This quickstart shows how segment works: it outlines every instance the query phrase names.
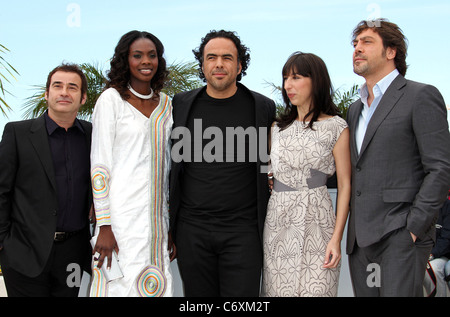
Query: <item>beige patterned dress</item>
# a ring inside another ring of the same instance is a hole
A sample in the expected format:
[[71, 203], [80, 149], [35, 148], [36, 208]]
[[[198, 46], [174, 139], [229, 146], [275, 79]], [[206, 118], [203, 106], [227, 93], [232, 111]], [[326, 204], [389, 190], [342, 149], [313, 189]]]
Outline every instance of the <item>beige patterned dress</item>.
[[264, 259], [262, 295], [290, 297], [303, 296], [337, 296], [340, 267], [333, 269], [322, 269], [327, 245], [333, 233], [335, 224], [335, 213], [326, 185], [326, 179], [336, 171], [332, 151], [341, 133], [348, 125], [338, 115], [315, 123], [312, 130], [298, 120], [281, 132], [276, 125], [272, 132], [271, 161], [275, 182], [269, 203], [264, 231]]

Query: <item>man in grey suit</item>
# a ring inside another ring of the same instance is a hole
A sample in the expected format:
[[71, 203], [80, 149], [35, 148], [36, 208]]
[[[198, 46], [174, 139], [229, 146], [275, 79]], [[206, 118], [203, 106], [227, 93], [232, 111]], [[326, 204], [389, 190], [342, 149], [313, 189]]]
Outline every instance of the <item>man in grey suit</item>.
[[352, 189], [351, 209], [348, 229], [347, 250], [349, 257], [350, 270], [355, 296], [423, 296], [422, 285], [427, 260], [435, 239], [435, 224], [439, 210], [445, 200], [450, 184], [450, 137], [444, 100], [435, 87], [404, 79], [406, 71], [406, 40], [400, 28], [395, 24], [383, 19], [370, 22], [362, 21], [353, 32], [353, 64], [355, 73], [365, 78], [366, 82], [361, 89], [361, 99], [350, 106], [347, 117], [351, 133]]

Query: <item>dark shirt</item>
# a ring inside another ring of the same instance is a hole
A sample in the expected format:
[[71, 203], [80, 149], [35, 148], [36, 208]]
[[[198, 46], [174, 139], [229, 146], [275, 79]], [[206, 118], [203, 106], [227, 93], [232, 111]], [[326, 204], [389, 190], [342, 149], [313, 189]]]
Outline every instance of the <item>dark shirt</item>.
[[438, 218], [436, 225], [436, 242], [432, 250], [431, 254], [436, 258], [446, 256], [444, 257], [450, 258], [450, 198], [445, 201], [445, 202], [440, 210]]
[[57, 231], [71, 232], [83, 229], [87, 224], [89, 209], [90, 173], [90, 154], [85, 133], [80, 122], [76, 119], [73, 126], [66, 131], [64, 128], [60, 127], [50, 118], [46, 111], [45, 118], [55, 175], [57, 190], [57, 200], [58, 204], [57, 213]]
[[[257, 173], [256, 160], [251, 158], [252, 147], [257, 142], [249, 137], [242, 138], [234, 136], [234, 147], [226, 145], [232, 141], [227, 135], [227, 128], [235, 129], [239, 127], [255, 131], [255, 107], [253, 98], [242, 89], [238, 89], [237, 93], [232, 97], [224, 99], [214, 99], [207, 95], [206, 91], [200, 94], [194, 103], [190, 112], [187, 127], [191, 135], [191, 157], [189, 162], [184, 162], [181, 187], [182, 189], [180, 215], [181, 219], [192, 224], [201, 225], [215, 231], [244, 231], [255, 230], [257, 223], [257, 216], [256, 177]], [[208, 128], [218, 134], [210, 137], [202, 137]], [[201, 131], [199, 128], [201, 118]], [[200, 130], [201, 136], [197, 135]], [[199, 152], [199, 142], [201, 146]]]

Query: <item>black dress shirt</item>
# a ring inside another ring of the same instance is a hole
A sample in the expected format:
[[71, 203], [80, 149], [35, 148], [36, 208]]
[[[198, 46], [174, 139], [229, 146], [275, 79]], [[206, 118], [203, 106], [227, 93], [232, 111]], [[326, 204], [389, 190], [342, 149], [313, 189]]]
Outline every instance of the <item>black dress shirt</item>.
[[49, 137], [49, 141], [56, 179], [58, 207], [57, 212], [57, 231], [72, 232], [86, 228], [89, 210], [88, 205], [90, 186], [90, 154], [85, 133], [80, 122], [76, 119], [73, 126], [66, 131], [64, 128], [60, 127], [50, 118], [45, 112], [46, 126]]

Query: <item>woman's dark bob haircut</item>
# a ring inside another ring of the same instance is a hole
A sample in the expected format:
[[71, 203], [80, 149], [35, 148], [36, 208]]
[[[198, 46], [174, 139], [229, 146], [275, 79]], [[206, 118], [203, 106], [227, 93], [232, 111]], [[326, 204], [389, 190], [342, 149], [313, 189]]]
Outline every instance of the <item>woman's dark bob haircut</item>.
[[333, 101], [333, 89], [327, 68], [323, 60], [319, 56], [309, 53], [296, 52], [289, 57], [282, 70], [283, 81], [282, 90], [282, 95], [285, 106], [285, 111], [277, 118], [279, 129], [283, 129], [290, 125], [298, 116], [297, 105], [292, 105], [288, 97], [284, 86], [286, 77], [290, 75], [295, 74], [310, 78], [312, 82], [312, 104], [308, 112], [303, 121], [309, 120], [308, 128], [312, 128], [314, 122], [317, 121], [321, 113], [333, 116], [339, 114], [338, 109]]
[[150, 84], [156, 95], [162, 90], [166, 82], [168, 74], [166, 67], [166, 61], [163, 56], [164, 52], [164, 46], [158, 38], [152, 34], [144, 31], [138, 31], [134, 30], [123, 35], [116, 46], [114, 55], [110, 63], [111, 67], [109, 73], [107, 74], [108, 80], [105, 89], [112, 87], [118, 91], [124, 100], [126, 100], [130, 98], [127, 86], [130, 80], [130, 72], [128, 59], [129, 55], [129, 49], [132, 43], [139, 39], [145, 38], [148, 39], [154, 43], [156, 47], [158, 59], [158, 68]]

